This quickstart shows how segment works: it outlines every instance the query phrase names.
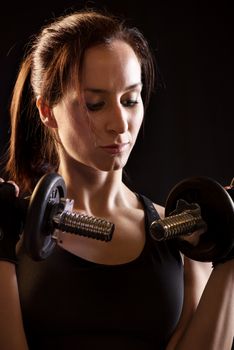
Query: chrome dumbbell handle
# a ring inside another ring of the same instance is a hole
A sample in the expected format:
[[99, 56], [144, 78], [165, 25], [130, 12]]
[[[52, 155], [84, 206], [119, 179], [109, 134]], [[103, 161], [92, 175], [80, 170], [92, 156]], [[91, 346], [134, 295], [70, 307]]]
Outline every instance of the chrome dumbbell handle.
[[52, 215], [52, 225], [54, 229], [58, 229], [62, 231], [87, 237], [100, 240], [107, 242], [111, 240], [114, 230], [114, 224], [104, 219], [79, 213], [80, 212], [73, 211], [73, 200], [61, 198], [59, 205], [59, 209], [57, 208], [56, 214]]
[[167, 218], [157, 220], [152, 223], [150, 227], [150, 232], [153, 238], [159, 241], [164, 240], [172, 239], [182, 235], [189, 235], [197, 231], [201, 233], [205, 232], [207, 228], [206, 222], [202, 219], [199, 205], [195, 203], [189, 204], [182, 200], [179, 200], [177, 206], [176, 212], [181, 210], [182, 212], [177, 214], [166, 217]]

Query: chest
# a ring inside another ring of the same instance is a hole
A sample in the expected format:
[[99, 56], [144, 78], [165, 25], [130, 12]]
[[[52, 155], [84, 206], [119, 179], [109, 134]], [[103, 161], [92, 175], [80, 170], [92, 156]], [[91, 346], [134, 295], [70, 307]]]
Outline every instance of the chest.
[[183, 275], [181, 265], [167, 249], [151, 249], [147, 243], [142, 253], [136, 260], [126, 264], [113, 266], [106, 266], [86, 261], [58, 248], [53, 255], [43, 262], [32, 262], [28, 257], [24, 256], [19, 265], [18, 276], [23, 315], [27, 332], [36, 339], [41, 337], [45, 334], [54, 334], [59, 333], [62, 337], [71, 334], [78, 339], [87, 333], [91, 339], [97, 334], [113, 334], [112, 344], [114, 337], [121, 338], [125, 333], [133, 337], [139, 336], [161, 345], [169, 338], [175, 327], [180, 315], [183, 299]]

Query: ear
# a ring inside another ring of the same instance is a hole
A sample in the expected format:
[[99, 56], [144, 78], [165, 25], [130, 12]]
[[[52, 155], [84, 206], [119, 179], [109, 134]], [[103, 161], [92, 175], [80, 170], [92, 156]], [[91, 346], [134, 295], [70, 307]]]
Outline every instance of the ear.
[[57, 128], [57, 123], [52, 110], [47, 104], [45, 101], [44, 102], [40, 96], [39, 96], [36, 101], [36, 105], [38, 109], [41, 120], [47, 127], [53, 128]]

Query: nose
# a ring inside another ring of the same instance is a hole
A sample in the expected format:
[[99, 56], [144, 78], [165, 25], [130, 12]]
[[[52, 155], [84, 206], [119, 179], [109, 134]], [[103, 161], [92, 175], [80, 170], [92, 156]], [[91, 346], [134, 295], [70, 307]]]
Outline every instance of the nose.
[[108, 130], [117, 134], [121, 134], [125, 133], [128, 129], [128, 114], [124, 107], [120, 105], [118, 105], [113, 108], [110, 113], [109, 116], [107, 124], [107, 128]]

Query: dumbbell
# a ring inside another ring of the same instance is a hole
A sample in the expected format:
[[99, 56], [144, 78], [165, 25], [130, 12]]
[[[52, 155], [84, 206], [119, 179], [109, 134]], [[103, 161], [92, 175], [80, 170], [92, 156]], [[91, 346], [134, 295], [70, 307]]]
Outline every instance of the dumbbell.
[[66, 198], [66, 187], [63, 179], [58, 173], [49, 173], [42, 177], [37, 184], [31, 196], [27, 198], [16, 198], [13, 206], [20, 214], [22, 218], [23, 244], [28, 255], [35, 260], [42, 260], [47, 258], [52, 252], [56, 244], [56, 240], [53, 234], [56, 229], [66, 232], [100, 240], [107, 242], [112, 239], [114, 228], [114, 224], [101, 218], [86, 215], [73, 211], [74, 200]]
[[[150, 229], [150, 233], [153, 238], [158, 241], [173, 239], [172, 243], [185, 255], [194, 260], [205, 262], [210, 262], [225, 257], [231, 250], [234, 246], [234, 178], [231, 185], [226, 187], [221, 186], [218, 182], [208, 177], [192, 177], [183, 180], [173, 187], [167, 198], [165, 206], [165, 218], [152, 222]], [[182, 236], [190, 235], [195, 232], [200, 233], [200, 238], [198, 244], [194, 245], [188, 241], [184, 240]]]

